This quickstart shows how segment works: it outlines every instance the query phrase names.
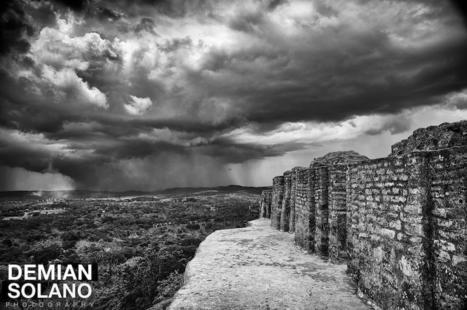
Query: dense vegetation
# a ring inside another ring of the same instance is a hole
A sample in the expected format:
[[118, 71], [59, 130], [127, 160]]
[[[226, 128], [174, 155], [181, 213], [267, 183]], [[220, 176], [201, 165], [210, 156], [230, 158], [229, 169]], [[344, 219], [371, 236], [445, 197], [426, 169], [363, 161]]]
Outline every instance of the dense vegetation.
[[[18, 202], [12, 203], [2, 202], [0, 226], [0, 262], [4, 265], [10, 263], [43, 263], [60, 262], [99, 263], [99, 280], [93, 284], [92, 309], [145, 309], [155, 304], [168, 305], [171, 297], [181, 285], [186, 264], [193, 257], [200, 242], [209, 234], [218, 229], [243, 227], [247, 221], [257, 216], [256, 212], [251, 212], [253, 206], [256, 210], [257, 194], [239, 191], [232, 193], [213, 191], [204, 191], [188, 196], [174, 193], [167, 195], [109, 199], [68, 199], [50, 203]], [[58, 214], [45, 214], [47, 210], [58, 210]], [[5, 219], [8, 215], [14, 218]]]

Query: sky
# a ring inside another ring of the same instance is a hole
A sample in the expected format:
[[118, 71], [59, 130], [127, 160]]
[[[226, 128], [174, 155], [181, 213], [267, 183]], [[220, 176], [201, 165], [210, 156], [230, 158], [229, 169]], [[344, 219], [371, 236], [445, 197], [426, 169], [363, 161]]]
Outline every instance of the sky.
[[171, 0], [154, 1], [104, 0], [13, 0], [0, 3], [0, 190], [53, 190], [76, 189], [123, 191], [128, 190], [148, 191], [171, 187], [228, 185], [267, 186], [273, 177], [295, 166], [307, 166], [314, 158], [333, 151], [354, 150], [371, 158], [387, 156], [393, 143], [407, 137], [417, 128], [467, 119], [467, 23], [455, 2], [432, 0], [385, 0], [379, 1], [357, 0], [237, 0]]

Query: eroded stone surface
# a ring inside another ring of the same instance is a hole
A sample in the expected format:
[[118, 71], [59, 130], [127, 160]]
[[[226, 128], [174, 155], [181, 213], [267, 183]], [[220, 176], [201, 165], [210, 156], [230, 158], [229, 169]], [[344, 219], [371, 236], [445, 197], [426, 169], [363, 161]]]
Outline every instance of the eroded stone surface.
[[185, 284], [175, 296], [174, 301], [169, 309], [173, 310], [178, 309], [370, 309], [367, 305], [354, 294], [355, 290], [351, 285], [348, 277], [345, 273], [346, 265], [338, 265], [325, 262], [316, 256], [308, 254], [294, 245], [292, 234], [281, 232], [271, 228], [267, 219], [260, 219], [250, 222], [251, 226], [245, 228], [216, 231], [202, 242], [194, 259], [188, 264], [185, 274]]
[[261, 193], [260, 204], [260, 217], [270, 218], [271, 214], [272, 193], [272, 190], [265, 190]]
[[271, 211], [271, 226], [277, 229], [280, 229], [281, 216], [282, 210], [282, 203], [284, 196], [284, 176], [277, 176], [273, 178], [272, 194]]
[[311, 166], [328, 165], [326, 166], [343, 165], [347, 165], [353, 163], [358, 163], [369, 159], [369, 158], [354, 151], [338, 151], [329, 153], [321, 157], [316, 158], [312, 161]]
[[467, 145], [467, 120], [453, 123], [444, 123], [438, 126], [432, 126], [425, 128], [420, 128], [414, 131], [412, 135], [405, 139], [393, 145], [390, 156], [398, 156], [410, 153], [416, 151], [430, 151], [454, 147], [464, 146]]

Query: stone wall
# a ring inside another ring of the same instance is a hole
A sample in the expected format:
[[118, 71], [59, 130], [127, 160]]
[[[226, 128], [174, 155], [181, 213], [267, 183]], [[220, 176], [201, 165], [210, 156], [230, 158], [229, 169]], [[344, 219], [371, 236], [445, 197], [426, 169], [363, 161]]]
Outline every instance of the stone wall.
[[351, 167], [348, 172], [348, 185], [347, 201], [350, 224], [348, 228], [349, 272], [355, 279], [360, 290], [384, 309], [408, 308], [413, 309], [462, 309], [466, 304], [467, 281], [466, 210], [465, 202], [466, 192], [466, 147], [435, 151], [415, 152], [397, 157], [373, 160], [364, 164]]
[[423, 151], [436, 150], [467, 145], [467, 120], [454, 123], [444, 123], [438, 126], [432, 126], [415, 130], [411, 136], [393, 145], [391, 149], [392, 149], [390, 156], [398, 156], [416, 151]]
[[328, 173], [328, 167], [317, 164], [312, 164], [311, 169], [311, 175], [313, 187], [314, 200], [315, 206], [314, 205], [315, 215], [315, 229], [314, 236], [315, 252], [324, 258], [328, 258], [329, 236], [329, 226], [328, 219], [329, 215], [328, 202], [328, 182], [329, 178]]
[[433, 259], [434, 283], [433, 283], [435, 303], [438, 309], [460, 309], [463, 304], [463, 309], [467, 309], [467, 212], [466, 208], [467, 190], [467, 147], [463, 147], [429, 153], [428, 187], [429, 205], [431, 212], [430, 222], [433, 241], [431, 245], [433, 253], [431, 259]]
[[347, 176], [346, 174], [348, 166], [340, 164], [341, 165], [335, 165], [330, 167], [329, 172], [328, 194], [329, 210], [329, 256], [332, 262], [338, 262], [347, 259], [347, 253], [346, 249], [347, 245], [347, 216], [346, 193], [346, 180]]
[[291, 192], [292, 182], [292, 171], [287, 171], [283, 174], [284, 182], [284, 193], [282, 203], [282, 205], [280, 223], [280, 230], [285, 231], [289, 231], [290, 215]]
[[295, 204], [297, 199], [296, 197], [298, 182], [298, 175], [301, 170], [306, 169], [303, 167], [296, 167], [292, 169], [291, 182], [290, 203], [290, 207], [289, 228], [289, 232], [294, 232], [295, 230], [295, 225], [297, 217], [296, 213]]
[[295, 243], [310, 252], [314, 252], [315, 246], [314, 242], [315, 220], [315, 209], [314, 196], [312, 196], [312, 184], [310, 178], [311, 169], [303, 169], [297, 172], [297, 181], [295, 207], [296, 218], [295, 225]]
[[272, 190], [266, 190], [262, 191], [260, 199], [260, 217], [270, 218], [271, 214], [272, 194]]
[[424, 292], [423, 284], [427, 276], [428, 266], [425, 265], [426, 259], [425, 248], [429, 238], [424, 227], [424, 216], [422, 207], [425, 203], [425, 193], [421, 188], [425, 172], [426, 158], [418, 153], [401, 158], [373, 160], [364, 164], [351, 167], [348, 172], [348, 184], [347, 201], [349, 221], [348, 232], [348, 245], [349, 257], [348, 268], [349, 272], [354, 278], [360, 290], [367, 296], [376, 301], [383, 309], [409, 308], [413, 303], [423, 310], [425, 300], [429, 301], [429, 292]]
[[333, 262], [347, 261], [348, 271], [355, 281], [360, 292], [384, 309], [467, 309], [467, 210], [466, 206], [467, 164], [467, 121], [416, 130], [413, 135], [393, 146], [391, 154], [386, 158], [371, 160], [352, 151], [331, 153], [312, 161], [309, 168], [295, 168], [273, 179], [271, 214], [272, 226], [282, 230], [294, 232], [296, 244]]
[[301, 168], [294, 168], [296, 173], [296, 179], [294, 203], [291, 203], [296, 214], [294, 218], [295, 224], [295, 241], [309, 252], [315, 252], [325, 258], [330, 257], [334, 262], [346, 258], [346, 207], [345, 198], [347, 165], [369, 159], [368, 158], [352, 151], [330, 153], [323, 157], [314, 159], [310, 165], [309, 169]]
[[273, 180], [272, 192], [271, 215], [271, 226], [277, 229], [280, 229], [281, 216], [283, 196], [284, 196], [284, 176], [276, 176]]

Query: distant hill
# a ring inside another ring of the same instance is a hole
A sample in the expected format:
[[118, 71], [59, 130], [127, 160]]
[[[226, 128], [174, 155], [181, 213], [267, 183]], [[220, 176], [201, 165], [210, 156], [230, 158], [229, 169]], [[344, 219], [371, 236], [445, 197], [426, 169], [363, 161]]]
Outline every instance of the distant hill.
[[263, 190], [270, 189], [270, 187], [248, 187], [237, 185], [227, 185], [229, 186], [207, 187], [181, 187], [169, 188], [161, 191], [158, 193], [167, 194], [181, 194], [185, 193], [188, 194], [203, 191], [214, 191], [226, 193], [230, 192], [234, 193], [239, 191], [252, 193], [256, 194], [260, 194]]
[[246, 187], [238, 185], [227, 185], [229, 186], [207, 187], [181, 187], [171, 188], [155, 191], [124, 191], [120, 192], [102, 191], [79, 190], [57, 191], [0, 191], [0, 200], [20, 200], [57, 199], [74, 199], [97, 198], [128, 196], [139, 196], [161, 194], [167, 194], [188, 195], [199, 192], [214, 191], [222, 193], [249, 192], [247, 193], [259, 194], [266, 189], [270, 189], [270, 187]]

